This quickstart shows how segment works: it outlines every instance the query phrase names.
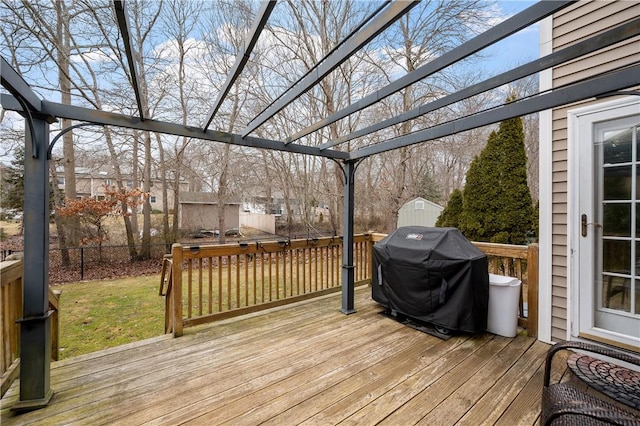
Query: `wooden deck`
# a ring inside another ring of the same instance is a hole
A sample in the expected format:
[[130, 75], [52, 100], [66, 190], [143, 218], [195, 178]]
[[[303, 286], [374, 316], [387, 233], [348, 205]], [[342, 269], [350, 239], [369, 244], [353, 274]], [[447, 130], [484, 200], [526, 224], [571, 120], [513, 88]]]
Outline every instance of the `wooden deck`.
[[491, 424], [518, 425], [536, 424], [539, 416], [543, 361], [548, 346], [528, 337], [506, 338], [492, 335], [456, 336], [444, 341], [404, 326], [379, 314], [381, 309], [370, 297], [370, 289], [365, 287], [356, 291], [357, 313], [347, 316], [339, 312], [339, 294], [263, 313], [186, 330], [184, 336], [176, 339], [166, 336], [52, 363], [51, 381], [55, 394], [51, 404], [44, 409], [16, 416], [8, 409], [17, 399], [17, 381], [2, 400], [0, 422], [3, 426], [35, 424], [110, 424], [136, 425], [219, 424], [327, 425], [340, 424], [363, 425], [455, 424], [468, 425]]

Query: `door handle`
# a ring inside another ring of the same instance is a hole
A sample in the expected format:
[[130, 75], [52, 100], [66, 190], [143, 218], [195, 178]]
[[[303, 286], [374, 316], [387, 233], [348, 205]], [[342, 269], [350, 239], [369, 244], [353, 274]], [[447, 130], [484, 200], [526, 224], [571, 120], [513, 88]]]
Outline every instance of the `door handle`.
[[587, 215], [582, 213], [581, 218], [581, 233], [582, 237], [587, 237], [587, 229], [588, 225], [592, 225], [596, 228], [602, 228], [602, 225], [598, 223], [588, 223], [587, 220]]

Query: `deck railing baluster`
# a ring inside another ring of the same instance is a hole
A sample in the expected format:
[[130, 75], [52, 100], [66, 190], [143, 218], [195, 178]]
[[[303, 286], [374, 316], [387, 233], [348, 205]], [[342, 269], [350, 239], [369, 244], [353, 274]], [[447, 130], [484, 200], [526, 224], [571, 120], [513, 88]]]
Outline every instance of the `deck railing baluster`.
[[192, 280], [193, 260], [189, 258], [188, 263], [188, 270], [187, 287], [188, 301], [187, 306], [188, 316], [186, 317], [191, 318], [192, 316], [192, 309], [193, 305], [192, 296]]
[[227, 309], [231, 309], [232, 303], [232, 273], [231, 256], [226, 256], [225, 258], [226, 262], [227, 278]]
[[245, 273], [245, 281], [244, 285], [245, 291], [245, 306], [249, 306], [249, 264], [247, 254], [243, 254], [243, 262]]
[[213, 313], [213, 264], [212, 266], [213, 261], [212, 257], [207, 257], [208, 265], [208, 312], [209, 314]]
[[198, 316], [202, 316], [203, 294], [203, 259], [199, 257], [198, 262]]

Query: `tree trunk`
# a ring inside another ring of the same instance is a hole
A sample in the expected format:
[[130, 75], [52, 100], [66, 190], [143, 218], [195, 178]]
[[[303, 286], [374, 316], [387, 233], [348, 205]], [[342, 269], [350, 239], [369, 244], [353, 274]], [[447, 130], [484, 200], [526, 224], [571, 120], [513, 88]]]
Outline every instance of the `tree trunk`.
[[[147, 260], [151, 258], [151, 239], [150, 235], [151, 223], [151, 206], [149, 197], [145, 197], [143, 201], [143, 235], [140, 256], [141, 260]], [[148, 194], [151, 192], [151, 137], [149, 132], [145, 132], [143, 137], [145, 154], [143, 174], [143, 191]]]
[[[160, 134], [156, 133], [156, 139], [159, 151], [160, 161], [160, 176], [162, 188], [162, 204], [163, 216], [162, 220], [163, 226], [163, 238], [165, 242], [165, 250], [168, 254], [171, 249], [171, 245], [176, 241], [170, 229], [169, 222], [168, 193], [167, 167], [165, 158], [165, 154]], [[177, 193], [174, 193], [174, 197], [176, 197]]]
[[[58, 245], [61, 251], [61, 255], [62, 265], [66, 267], [70, 267], [70, 262], [69, 251], [67, 247], [64, 220], [57, 212], [54, 216], [54, 221], [57, 229]], [[50, 161], [50, 169], [52, 178], [53, 196], [54, 205], [56, 209], [62, 206], [62, 198], [57, 184], [58, 178], [55, 161]]]
[[[70, 42], [68, 30], [69, 18], [64, 0], [55, 1], [57, 20], [57, 32], [58, 44], [57, 57], [59, 69], [58, 70], [58, 83], [60, 87], [61, 97], [61, 104], [71, 105], [71, 83], [69, 79], [70, 65], [69, 61], [70, 51]], [[73, 131], [68, 131], [63, 136], [63, 148], [64, 186], [65, 197], [71, 199], [76, 199], [77, 195], [75, 169], [75, 159], [73, 137]], [[79, 236], [79, 222], [77, 218], [71, 217], [66, 222], [70, 244], [74, 246], [78, 244]], [[72, 121], [68, 119], [61, 119], [61, 126], [64, 130], [72, 125]], [[60, 228], [57, 233], [60, 234]]]

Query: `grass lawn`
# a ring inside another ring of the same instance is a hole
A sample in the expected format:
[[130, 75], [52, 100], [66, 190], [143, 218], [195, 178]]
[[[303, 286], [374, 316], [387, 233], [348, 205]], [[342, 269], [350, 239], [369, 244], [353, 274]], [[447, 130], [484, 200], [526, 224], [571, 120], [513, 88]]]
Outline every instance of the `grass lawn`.
[[4, 221], [0, 220], [0, 239], [4, 239], [11, 236], [19, 235], [20, 231], [20, 222], [14, 221]]
[[58, 287], [62, 292], [60, 299], [60, 359], [71, 357], [156, 336], [163, 334], [164, 320], [164, 298], [158, 295], [160, 275], [111, 280], [71, 283]]

